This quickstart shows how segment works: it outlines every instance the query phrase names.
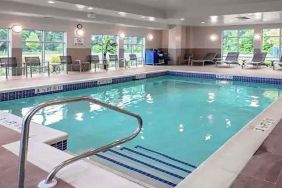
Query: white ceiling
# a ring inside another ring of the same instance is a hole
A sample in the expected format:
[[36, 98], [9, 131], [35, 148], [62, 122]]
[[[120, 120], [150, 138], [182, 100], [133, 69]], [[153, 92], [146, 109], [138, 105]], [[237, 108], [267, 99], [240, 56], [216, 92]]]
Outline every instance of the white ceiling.
[[[74, 20], [85, 22], [117, 24], [125, 25], [135, 27], [142, 27], [160, 29], [166, 29], [171, 25], [177, 24], [190, 25], [231, 25], [252, 24], [275, 23], [282, 23], [282, 1], [280, 0], [54, 0], [55, 4], [49, 4], [47, 0], [0, 0], [0, 14], [8, 14], [29, 16], [36, 17], [51, 17], [59, 19]], [[88, 18], [88, 13], [94, 13], [95, 17]], [[211, 21], [211, 16], [217, 16], [214, 22]], [[78, 8], [76, 4], [84, 5], [86, 7]], [[119, 15], [121, 11], [127, 13], [124, 15]], [[246, 17], [249, 19], [238, 19], [238, 17]], [[87, 7], [92, 7], [91, 11]], [[184, 17], [184, 21], [179, 19]]]

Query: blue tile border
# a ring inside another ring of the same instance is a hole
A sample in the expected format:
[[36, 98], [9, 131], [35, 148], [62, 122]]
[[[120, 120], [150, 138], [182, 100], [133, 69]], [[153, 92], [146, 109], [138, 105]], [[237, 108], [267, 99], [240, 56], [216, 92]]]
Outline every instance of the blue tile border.
[[51, 146], [63, 151], [67, 150], [67, 140], [62, 140], [62, 141], [52, 144], [51, 145]]
[[[158, 77], [166, 75], [186, 77], [206, 79], [214, 79], [221, 80], [238, 81], [243, 82], [260, 83], [265, 84], [282, 85], [282, 78], [269, 78], [257, 77], [243, 76], [223, 74], [210, 73], [192, 72], [170, 71], [163, 71], [161, 72], [143, 73], [147, 78], [151, 78]], [[48, 91], [39, 93], [35, 92], [41, 87], [31, 89], [27, 89], [12, 91], [4, 92], [0, 93], [0, 102], [18, 99], [31, 97], [52, 94], [62, 92], [70, 91], [89, 88], [103, 86], [98, 84], [96, 79], [92, 81], [88, 81], [79, 83], [61, 84], [54, 84], [54, 86], [58, 85], [62, 85], [62, 88], [52, 91]], [[102, 84], [104, 85], [116, 84], [136, 80], [136, 76], [133, 75], [129, 76], [124, 76], [116, 78], [108, 78], [112, 79], [112, 83], [106, 84]], [[50, 87], [49, 85], [45, 87]]]

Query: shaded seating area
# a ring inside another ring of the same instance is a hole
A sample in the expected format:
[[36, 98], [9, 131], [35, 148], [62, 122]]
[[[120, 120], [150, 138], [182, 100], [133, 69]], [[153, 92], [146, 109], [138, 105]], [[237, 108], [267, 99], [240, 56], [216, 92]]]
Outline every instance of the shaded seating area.
[[208, 53], [201, 59], [197, 59], [199, 60], [193, 59], [191, 61], [191, 66], [193, 66], [195, 64], [199, 64], [203, 66], [206, 64], [204, 63], [211, 62], [209, 63], [214, 63], [214, 59], [216, 58], [217, 54], [218, 53]]
[[78, 71], [80, 72], [89, 71], [91, 68], [90, 62], [83, 62], [79, 60], [75, 61], [73, 61], [71, 56], [60, 56], [60, 58], [61, 64], [66, 66], [67, 67], [66, 69], [68, 74], [68, 71]]
[[267, 53], [261, 52], [255, 52], [251, 61], [249, 62], [248, 62], [245, 60], [243, 60], [242, 68], [247, 68], [245, 67], [252, 66], [254, 68], [260, 68], [262, 66], [267, 66], [267, 64], [265, 64], [265, 60], [267, 55]]
[[225, 59], [224, 60], [216, 61], [216, 66], [221, 65], [229, 65], [230, 68], [231, 66], [232, 65], [239, 65], [239, 60], [238, 62], [239, 56], [239, 52], [228, 52], [228, 53]]
[[7, 80], [10, 75], [20, 75], [24, 74], [24, 72], [25, 68], [20, 66], [19, 67], [17, 61], [16, 57], [6, 57], [4, 58], [0, 58], [0, 68], [4, 68], [5, 70], [5, 76]]
[[32, 77], [34, 72], [39, 73], [46, 73], [47, 71], [49, 77], [50, 75], [50, 69], [49, 62], [45, 62], [41, 63], [40, 59], [41, 58], [37, 56], [35, 57], [25, 57], [25, 61], [24, 63], [26, 75], [27, 78], [28, 76], [28, 72], [29, 72], [31, 77]]

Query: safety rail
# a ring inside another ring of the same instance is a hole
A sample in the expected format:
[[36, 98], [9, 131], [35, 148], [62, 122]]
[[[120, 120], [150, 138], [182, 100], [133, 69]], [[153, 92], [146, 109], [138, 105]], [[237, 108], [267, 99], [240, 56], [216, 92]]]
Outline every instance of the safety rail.
[[90, 103], [94, 103], [101, 106], [127, 115], [136, 118], [138, 122], [138, 126], [136, 130], [129, 136], [116, 141], [110, 144], [108, 144], [97, 149], [91, 149], [85, 152], [64, 161], [55, 167], [49, 174], [46, 179], [41, 181], [38, 185], [38, 187], [54, 187], [57, 183], [55, 176], [60, 170], [66, 166], [84, 158], [89, 157], [98, 153], [109, 149], [113, 147], [117, 146], [133, 139], [139, 134], [142, 128], [142, 118], [138, 115], [131, 112], [109, 104], [100, 101], [90, 97], [86, 97], [77, 97], [68, 99], [49, 101], [40, 104], [35, 107], [27, 113], [23, 120], [22, 127], [20, 147], [19, 162], [18, 184], [18, 188], [24, 188], [25, 174], [25, 168], [28, 145], [29, 135], [30, 124], [33, 116], [40, 110], [46, 107], [56, 105], [83, 101], [87, 101]]

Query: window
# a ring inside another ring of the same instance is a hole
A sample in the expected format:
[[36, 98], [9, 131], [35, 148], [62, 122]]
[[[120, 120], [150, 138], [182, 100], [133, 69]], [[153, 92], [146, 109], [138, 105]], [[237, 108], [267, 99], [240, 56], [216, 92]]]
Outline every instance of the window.
[[135, 36], [137, 37], [125, 37], [124, 42], [124, 56], [127, 60], [129, 58], [129, 54], [137, 54], [135, 55], [139, 58], [142, 57], [143, 59], [145, 47], [144, 42], [144, 37], [139, 37]]
[[227, 53], [230, 52], [240, 52], [240, 57], [252, 57], [254, 52], [254, 44], [253, 40], [254, 36], [254, 30], [250, 29], [245, 29], [241, 30], [227, 30], [223, 31], [223, 41], [222, 48], [223, 52], [222, 53], [223, 57], [226, 57]]
[[281, 30], [279, 29], [263, 29], [263, 34], [262, 47], [262, 51], [267, 53], [267, 59], [277, 59], [280, 57], [281, 51]]
[[[118, 54], [118, 37], [114, 35], [92, 35], [91, 40], [91, 54], [94, 55], [99, 55], [100, 60], [102, 60], [103, 56], [103, 53], [106, 49], [107, 51], [107, 55], [112, 54]], [[115, 45], [108, 45], [110, 46], [105, 45], [108, 43], [113, 44]]]
[[41, 61], [58, 62], [59, 60], [59, 56], [64, 55], [66, 50], [65, 33], [63, 32], [39, 31], [41, 30], [23, 30], [22, 33], [22, 46], [23, 59], [25, 58], [23, 57], [39, 56], [41, 60]]
[[[10, 51], [11, 47], [10, 42], [11, 44], [10, 37], [10, 31], [11, 30], [7, 29], [0, 28], [0, 57], [7, 57], [11, 56], [11, 52]], [[5, 70], [2, 68], [0, 68], [0, 76], [4, 76], [5, 74]]]
[[10, 55], [10, 40], [9, 29], [1, 29], [0, 27], [0, 57], [9, 57]]

